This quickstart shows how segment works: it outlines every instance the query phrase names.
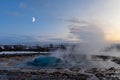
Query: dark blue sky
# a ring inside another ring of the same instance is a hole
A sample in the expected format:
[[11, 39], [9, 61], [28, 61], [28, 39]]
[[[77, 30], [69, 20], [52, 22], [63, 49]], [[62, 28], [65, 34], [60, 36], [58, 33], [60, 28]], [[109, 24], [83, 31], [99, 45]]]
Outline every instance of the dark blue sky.
[[[71, 25], [70, 21], [77, 20], [92, 22], [99, 24], [103, 23], [104, 24], [107, 19], [108, 21], [107, 27], [109, 23], [109, 16], [110, 18], [112, 14], [113, 15], [112, 17], [115, 22], [116, 18], [114, 18], [116, 14], [111, 12], [119, 11], [115, 9], [117, 8], [116, 3], [120, 2], [118, 1], [116, 1], [116, 2], [112, 0], [107, 1], [103, 0], [0, 0], [0, 36], [9, 35], [16, 35], [35, 36], [48, 36], [60, 38], [64, 38], [68, 37], [70, 31], [68, 26]], [[36, 17], [36, 21], [34, 22], [32, 22], [32, 17]], [[112, 7], [111, 4], [111, 3], [113, 3]], [[109, 15], [107, 14], [110, 13]], [[104, 26], [106, 25], [101, 25]], [[108, 31], [107, 28], [106, 30]], [[118, 3], [117, 5], [119, 5]]]
[[[67, 21], [67, 18], [74, 17], [74, 14], [72, 17], [71, 14], [74, 9], [74, 7], [79, 7], [79, 5], [84, 8], [85, 8], [85, 5], [83, 4], [86, 4], [90, 2], [89, 0], [86, 1], [82, 0], [1, 0], [0, 3], [0, 33], [9, 34], [13, 34], [36, 35], [58, 35], [62, 34], [64, 35], [66, 34], [68, 30], [67, 29], [67, 23], [63, 20], [66, 19]], [[36, 22], [32, 23], [32, 19], [33, 15], [36, 19]]]

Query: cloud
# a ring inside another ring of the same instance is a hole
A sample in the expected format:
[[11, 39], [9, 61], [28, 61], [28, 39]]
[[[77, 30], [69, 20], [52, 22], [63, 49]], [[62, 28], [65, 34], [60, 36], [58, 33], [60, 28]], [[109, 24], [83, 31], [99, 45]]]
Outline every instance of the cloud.
[[27, 4], [25, 2], [21, 2], [19, 5], [20, 8], [27, 8]]
[[53, 41], [62, 42], [66, 42], [66, 39], [58, 38], [50, 38], [49, 40]]
[[3, 14], [5, 14], [15, 16], [20, 16], [22, 14], [16, 11], [1, 11], [0, 13]]
[[0, 39], [0, 44], [13, 44], [26, 42], [25, 43], [35, 42], [36, 41], [33, 37], [29, 36], [25, 36], [17, 35], [8, 35], [4, 36], [1, 36]]
[[44, 43], [45, 41], [46, 45], [48, 43], [52, 43], [50, 42], [54, 43], [55, 42], [56, 43], [61, 42], [62, 43], [67, 42], [65, 39], [53, 37], [54, 36], [47, 36], [49, 35], [45, 36], [46, 35], [41, 36], [31, 35], [26, 35], [14, 34], [11, 34], [7, 35], [0, 35], [0, 44], [10, 44], [23, 43], [36, 43], [43, 42]]
[[72, 17], [72, 18], [65, 20], [66, 21], [70, 23], [77, 24], [89, 24], [88, 21], [80, 20], [79, 19], [79, 18]]

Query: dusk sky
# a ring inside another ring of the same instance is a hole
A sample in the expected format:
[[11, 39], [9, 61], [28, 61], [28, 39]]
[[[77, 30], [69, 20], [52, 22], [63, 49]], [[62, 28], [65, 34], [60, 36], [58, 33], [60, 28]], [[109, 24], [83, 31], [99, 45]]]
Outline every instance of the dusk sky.
[[[33, 37], [38, 40], [41, 40], [41, 38], [50, 38], [69, 39], [70, 30], [69, 29], [70, 27], [68, 26], [75, 24], [79, 22], [86, 22], [94, 24], [100, 27], [104, 32], [105, 38], [110, 41], [119, 41], [120, 39], [120, 0], [0, 0], [0, 37], [7, 36], [15, 35], [22, 36], [28, 36], [32, 38]], [[35, 17], [35, 22], [32, 22], [32, 17]]]

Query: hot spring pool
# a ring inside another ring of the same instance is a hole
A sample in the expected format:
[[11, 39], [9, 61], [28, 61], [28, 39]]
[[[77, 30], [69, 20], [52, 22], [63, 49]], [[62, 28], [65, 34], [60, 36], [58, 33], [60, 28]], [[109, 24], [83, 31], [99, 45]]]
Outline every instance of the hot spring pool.
[[60, 64], [62, 61], [61, 59], [56, 57], [50, 56], [42, 56], [38, 57], [34, 59], [32, 59], [34, 60], [28, 63], [29, 64], [33, 66], [36, 66], [39, 67], [37, 66], [42, 67], [54, 67]]

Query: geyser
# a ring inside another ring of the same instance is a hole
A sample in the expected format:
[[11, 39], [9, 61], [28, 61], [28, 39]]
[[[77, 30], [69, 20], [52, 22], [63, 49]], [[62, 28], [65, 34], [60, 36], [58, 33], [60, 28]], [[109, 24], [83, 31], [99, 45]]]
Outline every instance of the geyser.
[[96, 59], [96, 61], [92, 59], [92, 55], [102, 55], [101, 52], [102, 48], [103, 50], [106, 45], [106, 42], [104, 37], [104, 33], [103, 30], [96, 26], [88, 23], [86, 23], [82, 24], [72, 25], [71, 29], [70, 30], [70, 34], [71, 32], [72, 36], [77, 37], [75, 38], [79, 39], [79, 43], [75, 44], [74, 48], [73, 46], [68, 46], [66, 51], [62, 50], [57, 50], [52, 54], [48, 56], [41, 56], [37, 58], [36, 58], [30, 63], [34, 66], [42, 67], [46, 68], [50, 68], [52, 67], [56, 68], [58, 66], [64, 68], [93, 68], [95, 67], [100, 68], [98, 67], [102, 68], [117, 67], [119, 66], [110, 60], [106, 61], [97, 61]]
[[45, 67], [52, 67], [56, 66], [62, 62], [63, 61], [59, 58], [51, 56], [41, 56], [36, 58], [31, 62], [28, 63], [32, 65], [34, 66]]
[[112, 64], [114, 63], [110, 61], [93, 61], [92, 59], [92, 55], [103, 55], [101, 54], [102, 48], [103, 50], [106, 45], [106, 41], [104, 37], [104, 33], [102, 29], [99, 27], [95, 25], [87, 23], [77, 23], [79, 24], [72, 25], [71, 29], [70, 30], [70, 34], [71, 32], [72, 36], [77, 37], [75, 38], [79, 39], [79, 43], [76, 44], [74, 48], [70, 46], [68, 47], [66, 51], [64, 51], [58, 50], [54, 52], [53, 56], [61, 58], [64, 62], [66, 62], [65, 66], [70, 67], [68, 68], [73, 67], [87, 68], [98, 67], [108, 67], [117, 66]]

